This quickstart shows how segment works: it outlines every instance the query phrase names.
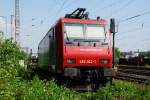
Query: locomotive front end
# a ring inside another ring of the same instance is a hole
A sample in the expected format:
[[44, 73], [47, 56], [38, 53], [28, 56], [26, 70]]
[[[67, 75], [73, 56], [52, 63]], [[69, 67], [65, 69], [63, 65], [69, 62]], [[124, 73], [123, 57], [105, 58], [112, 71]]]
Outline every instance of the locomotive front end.
[[112, 55], [111, 38], [109, 32], [108, 34], [107, 22], [104, 20], [97, 20], [69, 19], [63, 19], [63, 28], [64, 36], [63, 34], [64, 44], [64, 56], [63, 60], [64, 74], [65, 76], [78, 77], [85, 77], [87, 72], [90, 72], [91, 76], [96, 76], [97, 78], [104, 77], [110, 77], [113, 75], [112, 62]]

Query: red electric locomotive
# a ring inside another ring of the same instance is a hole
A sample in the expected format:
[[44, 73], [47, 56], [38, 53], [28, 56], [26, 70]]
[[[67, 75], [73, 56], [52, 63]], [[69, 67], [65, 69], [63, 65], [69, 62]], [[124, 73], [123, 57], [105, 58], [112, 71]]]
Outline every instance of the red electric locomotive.
[[99, 16], [96, 20], [94, 19], [89, 19], [88, 17], [88, 13], [85, 13], [85, 9], [83, 8], [79, 8], [76, 10], [71, 14], [67, 14], [64, 18], [60, 18], [56, 24], [49, 30], [45, 36], [41, 41], [39, 44], [38, 49], [38, 66], [41, 68], [48, 69], [51, 73], [55, 73], [58, 77], [62, 78], [62, 80], [69, 79], [85, 81], [85, 82], [90, 81], [94, 82], [97, 84], [101, 83], [105, 83], [110, 80], [113, 74], [112, 61], [112, 52], [111, 37], [110, 30], [108, 28], [108, 22], [105, 20], [99, 18]]

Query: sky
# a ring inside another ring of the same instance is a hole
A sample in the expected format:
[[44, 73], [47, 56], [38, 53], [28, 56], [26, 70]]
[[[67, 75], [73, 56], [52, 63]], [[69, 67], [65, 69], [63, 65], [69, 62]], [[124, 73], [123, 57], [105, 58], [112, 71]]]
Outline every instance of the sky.
[[[20, 10], [21, 32], [20, 36], [21, 40], [21, 47], [27, 47], [34, 50], [33, 51], [33, 52], [37, 52], [38, 45], [40, 41], [44, 36], [51, 26], [55, 24], [55, 23], [59, 18], [64, 16], [65, 14], [73, 12], [76, 8], [86, 8], [87, 10], [90, 14], [90, 18], [94, 18], [94, 19], [98, 16], [109, 21], [111, 17], [112, 18], [115, 18], [116, 22], [118, 26], [117, 28], [118, 30], [115, 37], [116, 43], [115, 45], [120, 48], [121, 51], [138, 51], [136, 50], [145, 51], [150, 50], [150, 17], [150, 13], [145, 14], [142, 13], [149, 12], [150, 12], [150, 0], [20, 0]], [[0, 0], [0, 31], [4, 31], [5, 37], [10, 38], [11, 36], [10, 25], [11, 15], [14, 15], [14, 5], [15, 7], [14, 1], [16, 0]], [[144, 15], [122, 22], [121, 21], [123, 20], [140, 14]]]

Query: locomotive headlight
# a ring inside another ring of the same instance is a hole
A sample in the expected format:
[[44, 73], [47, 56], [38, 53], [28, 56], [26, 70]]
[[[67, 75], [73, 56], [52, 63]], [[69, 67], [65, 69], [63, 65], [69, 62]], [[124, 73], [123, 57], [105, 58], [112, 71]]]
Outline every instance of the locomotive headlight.
[[71, 64], [76, 62], [77, 61], [73, 58], [70, 58], [65, 61], [70, 64]]
[[102, 64], [108, 64], [109, 62], [109, 60], [107, 59], [101, 59], [100, 62]]

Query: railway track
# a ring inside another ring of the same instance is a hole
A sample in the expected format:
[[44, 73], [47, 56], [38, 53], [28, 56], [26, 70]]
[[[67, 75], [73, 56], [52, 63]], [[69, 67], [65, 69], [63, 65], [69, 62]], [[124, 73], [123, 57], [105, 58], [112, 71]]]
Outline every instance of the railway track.
[[117, 66], [118, 69], [117, 74], [115, 78], [118, 79], [125, 80], [134, 81], [140, 83], [146, 83], [150, 81], [150, 68], [146, 68], [142, 66]]

